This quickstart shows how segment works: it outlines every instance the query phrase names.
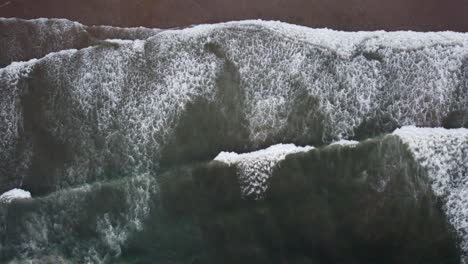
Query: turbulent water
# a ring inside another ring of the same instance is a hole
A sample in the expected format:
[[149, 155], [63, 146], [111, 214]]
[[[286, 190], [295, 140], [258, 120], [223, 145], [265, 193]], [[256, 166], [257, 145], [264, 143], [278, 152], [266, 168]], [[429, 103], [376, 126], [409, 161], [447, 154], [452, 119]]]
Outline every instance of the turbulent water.
[[468, 263], [468, 34], [447, 32], [433, 33], [397, 32], [340, 32], [323, 29], [313, 29], [276, 22], [248, 21], [196, 26], [184, 29], [165, 30], [88, 27], [65, 20], [32, 20], [2, 19], [0, 25], [0, 124], [0, 194], [16, 189], [0, 198], [0, 262], [67, 263], [437, 263]]

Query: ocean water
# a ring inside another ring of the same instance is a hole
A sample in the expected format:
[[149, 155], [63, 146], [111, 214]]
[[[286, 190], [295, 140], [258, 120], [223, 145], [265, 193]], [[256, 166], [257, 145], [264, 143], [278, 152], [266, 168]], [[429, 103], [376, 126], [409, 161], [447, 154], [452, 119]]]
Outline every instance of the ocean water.
[[[13, 43], [1, 57], [6, 62], [0, 73], [0, 263], [330, 263], [357, 264], [386, 263], [465, 264], [468, 260], [468, 200], [468, 34], [448, 32], [428, 33], [405, 32], [341, 32], [324, 29], [312, 29], [278, 22], [246, 21], [197, 26], [174, 30], [91, 28], [70, 21], [2, 19], [0, 25], [12, 28], [1, 43]], [[46, 49], [21, 48], [17, 42], [37, 43]]]

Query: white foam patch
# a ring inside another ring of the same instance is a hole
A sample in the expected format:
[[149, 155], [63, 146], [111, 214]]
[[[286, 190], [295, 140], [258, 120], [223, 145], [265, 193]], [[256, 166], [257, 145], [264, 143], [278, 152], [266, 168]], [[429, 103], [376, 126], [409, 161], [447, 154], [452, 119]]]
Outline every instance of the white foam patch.
[[333, 145], [348, 146], [353, 147], [351, 146], [355, 146], [360, 143], [358, 142], [360, 141], [348, 140], [338, 140], [340, 141], [336, 141], [330, 144], [331, 145]]
[[[0, 160], [2, 161], [0, 166], [7, 166], [6, 161], [14, 157], [18, 158], [15, 150], [18, 139], [20, 135], [21, 126], [23, 121], [22, 110], [18, 101], [19, 98], [22, 92], [21, 81], [28, 77], [33, 67], [37, 60], [33, 59], [27, 62], [14, 62], [5, 68], [0, 69]], [[23, 161], [27, 164], [27, 160]]]
[[299, 147], [292, 144], [277, 144], [264, 149], [248, 153], [238, 154], [234, 152], [221, 152], [214, 160], [220, 161], [230, 165], [236, 165], [238, 169], [238, 174], [241, 186], [241, 192], [244, 197], [248, 197], [261, 198], [268, 187], [268, 180], [272, 173], [275, 166], [288, 155], [293, 153], [306, 152], [313, 149], [311, 146]]
[[270, 137], [274, 137], [281, 133], [288, 124], [287, 120], [297, 96], [297, 89], [290, 89], [292, 85], [297, 85], [307, 91], [307, 95], [317, 98], [325, 119], [324, 128], [327, 138], [338, 140], [354, 136], [354, 129], [365, 119], [377, 113], [384, 113], [402, 125], [432, 126], [441, 124], [441, 120], [448, 114], [450, 107], [462, 109], [468, 107], [464, 96], [453, 107], [451, 97], [459, 88], [463, 60], [468, 54], [468, 34], [449, 32], [428, 33], [408, 32], [345, 32], [326, 29], [315, 29], [278, 22], [253, 20], [209, 25], [201, 25], [181, 30], [170, 30], [160, 33], [157, 38], [180, 39], [194, 43], [201, 41], [219, 44], [228, 56], [239, 68], [242, 89], [246, 91], [246, 116], [249, 121], [250, 137], [254, 143], [263, 143]]
[[393, 134], [401, 138], [402, 141], [408, 145], [416, 160], [422, 167], [426, 169], [431, 180], [433, 190], [437, 196], [441, 197], [444, 202], [444, 209], [449, 221], [457, 231], [462, 240], [461, 244], [461, 248], [464, 254], [462, 261], [463, 264], [468, 263], [468, 129], [418, 128], [413, 126], [409, 126], [396, 130]]
[[20, 189], [15, 188], [0, 195], [0, 203], [9, 203], [14, 200], [19, 199], [27, 199], [31, 198], [31, 193], [27, 191]]
[[119, 39], [105, 39], [105, 41], [111, 43], [124, 45], [133, 43], [133, 40]]

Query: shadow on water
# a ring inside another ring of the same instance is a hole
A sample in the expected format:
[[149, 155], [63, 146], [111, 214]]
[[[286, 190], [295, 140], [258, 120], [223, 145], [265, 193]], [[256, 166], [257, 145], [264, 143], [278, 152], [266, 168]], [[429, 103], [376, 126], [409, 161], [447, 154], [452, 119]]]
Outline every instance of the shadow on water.
[[176, 165], [212, 159], [222, 150], [228, 150], [238, 152], [242, 152], [248, 150], [249, 141], [248, 122], [245, 116], [245, 95], [240, 86], [240, 78], [238, 68], [225, 55], [221, 47], [213, 43], [209, 43], [205, 45], [205, 50], [216, 55], [220, 59], [224, 61], [224, 65], [217, 78], [216, 83], [217, 90], [214, 101], [207, 98], [197, 98], [186, 104], [184, 112], [177, 122], [174, 133], [162, 150], [161, 167], [166, 168]]

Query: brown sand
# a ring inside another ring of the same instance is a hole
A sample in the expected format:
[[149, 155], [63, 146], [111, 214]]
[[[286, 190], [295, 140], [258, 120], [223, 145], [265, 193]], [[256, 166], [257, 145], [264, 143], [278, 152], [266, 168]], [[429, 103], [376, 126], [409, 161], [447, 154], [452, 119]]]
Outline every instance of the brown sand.
[[88, 25], [97, 24], [103, 24], [119, 26], [141, 26], [163, 28], [180, 27], [192, 24], [207, 23], [235, 20], [258, 18], [269, 20], [277, 20], [314, 27], [325, 27], [344, 30], [399, 30], [437, 31], [441, 30], [468, 31], [468, 0], [72, 0], [0, 0], [0, 17], [19, 17], [24, 18], [53, 17], [66, 18], [78, 21]]

